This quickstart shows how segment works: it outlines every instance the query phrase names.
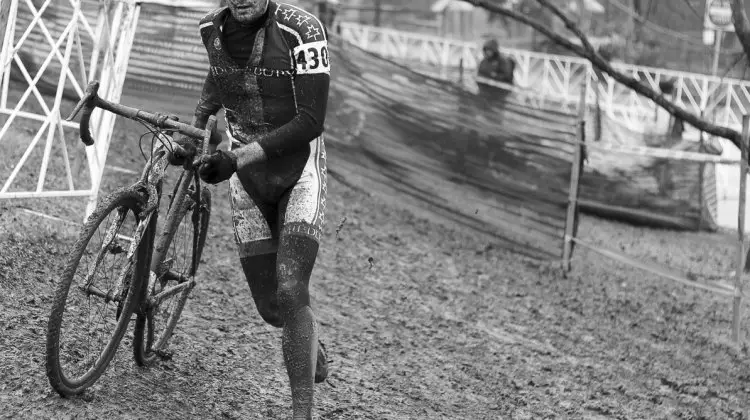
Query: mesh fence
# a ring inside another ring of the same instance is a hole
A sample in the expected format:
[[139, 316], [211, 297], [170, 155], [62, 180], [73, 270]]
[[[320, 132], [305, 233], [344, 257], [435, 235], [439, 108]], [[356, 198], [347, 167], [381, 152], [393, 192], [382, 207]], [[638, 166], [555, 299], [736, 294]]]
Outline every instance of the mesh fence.
[[[622, 123], [594, 104], [590, 104], [585, 112], [586, 138], [590, 145], [580, 190], [580, 209], [584, 212], [624, 221], [658, 227], [686, 230], [706, 230], [713, 231], [717, 229], [717, 195], [716, 164], [696, 158], [681, 158], [682, 151], [717, 155], [722, 152], [713, 141], [699, 142], [698, 132], [677, 130], [674, 134], [667, 133], [672, 125], [660, 108], [651, 120], [642, 122], [638, 131]], [[517, 96], [530, 107], [540, 110], [576, 108], [576, 104], [561, 102], [533, 91], [514, 88]], [[419, 71], [459, 84], [469, 90], [476, 90], [474, 75], [454, 69], [440, 69], [421, 67]]]
[[342, 168], [352, 179], [398, 198], [399, 202], [432, 212], [434, 216], [472, 229], [479, 233], [492, 234], [497, 242], [514, 249], [524, 249], [556, 258], [560, 257], [575, 136], [576, 120], [572, 114], [529, 108], [511, 95], [501, 101], [470, 93], [452, 84], [422, 75], [354, 47], [334, 41], [333, 88], [328, 122], [329, 138], [334, 142], [332, 149], [342, 157], [332, 161], [332, 169]]
[[702, 144], [695, 139], [664, 134], [644, 133], [632, 130], [608, 116], [599, 114], [593, 109], [587, 114], [587, 137], [594, 147], [589, 148], [589, 158], [581, 181], [580, 198], [581, 210], [588, 213], [660, 227], [691, 230], [715, 230], [717, 226], [716, 164], [681, 158], [682, 152], [718, 153], [708, 143]]

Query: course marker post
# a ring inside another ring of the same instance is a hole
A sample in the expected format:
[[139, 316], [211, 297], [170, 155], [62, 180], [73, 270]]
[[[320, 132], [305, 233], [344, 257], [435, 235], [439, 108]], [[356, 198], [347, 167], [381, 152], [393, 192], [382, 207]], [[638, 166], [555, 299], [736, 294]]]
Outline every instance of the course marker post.
[[582, 167], [583, 153], [583, 145], [585, 141], [586, 94], [586, 90], [585, 86], [581, 91], [579, 103], [579, 118], [571, 171], [567, 211], [563, 252], [563, 271], [566, 273], [571, 270], [571, 261], [575, 231], [578, 207], [579, 184]]
[[735, 277], [735, 290], [733, 304], [732, 339], [734, 343], [738, 344], [741, 339], [741, 308], [743, 289], [743, 278], [745, 262], [744, 241], [745, 218], [746, 206], [746, 189], [748, 169], [748, 142], [750, 135], [750, 115], [744, 114], [742, 121], [742, 135], [740, 143], [741, 156], [740, 169], [740, 183], [738, 217], [738, 237], [737, 266]]

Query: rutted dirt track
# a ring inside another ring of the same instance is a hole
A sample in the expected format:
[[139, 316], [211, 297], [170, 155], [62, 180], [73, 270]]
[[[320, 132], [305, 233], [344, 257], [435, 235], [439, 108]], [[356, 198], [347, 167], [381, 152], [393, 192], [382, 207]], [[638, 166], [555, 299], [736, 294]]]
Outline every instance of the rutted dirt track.
[[[565, 280], [552, 268], [494, 249], [488, 241], [428, 222], [331, 178], [329, 185], [327, 228], [312, 287], [314, 305], [333, 364], [329, 382], [316, 387], [317, 418], [334, 419], [658, 418], [749, 419], [750, 415], [750, 363], [746, 347], [736, 351], [729, 343], [731, 301], [681, 287], [578, 249], [574, 272]], [[4, 418], [284, 418], [289, 414], [290, 398], [281, 356], [279, 331], [262, 325], [238, 268], [225, 185], [214, 189], [214, 207], [209, 240], [196, 289], [173, 341], [174, 359], [150, 370], [134, 367], [127, 337], [107, 374], [82, 398], [62, 399], [52, 392], [44, 374], [44, 334], [55, 281], [77, 229], [23, 213], [18, 202], [0, 202], [0, 416]], [[584, 217], [580, 230], [583, 238], [640, 256], [655, 258], [701, 275], [731, 272], [733, 248], [728, 236], [648, 230]], [[127, 125], [113, 142], [109, 164], [138, 170], [141, 158], [131, 139], [138, 131]], [[44, 203], [38, 209], [74, 219], [80, 202]], [[132, 182], [133, 176], [109, 172], [105, 189]]]

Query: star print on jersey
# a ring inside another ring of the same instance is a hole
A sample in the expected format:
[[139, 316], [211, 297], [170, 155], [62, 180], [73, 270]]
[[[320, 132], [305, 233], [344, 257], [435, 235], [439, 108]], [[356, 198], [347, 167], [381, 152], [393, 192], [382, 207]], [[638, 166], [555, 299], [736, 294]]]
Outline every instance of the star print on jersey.
[[292, 9], [284, 9], [280, 11], [282, 12], [283, 18], [286, 22], [292, 21], [290, 20], [295, 17], [296, 13], [296, 11]]
[[316, 42], [321, 35], [320, 29], [316, 26], [311, 25], [307, 25], [307, 31], [305, 35], [307, 39], [311, 39]]
[[296, 17], [296, 22], [298, 27], [300, 27], [304, 24], [305, 24], [310, 20], [311, 16], [306, 16], [301, 14], [297, 16]]

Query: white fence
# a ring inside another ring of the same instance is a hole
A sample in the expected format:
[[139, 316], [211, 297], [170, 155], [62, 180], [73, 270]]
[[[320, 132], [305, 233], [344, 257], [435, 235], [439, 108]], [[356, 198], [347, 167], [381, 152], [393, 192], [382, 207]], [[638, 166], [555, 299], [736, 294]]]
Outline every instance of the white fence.
[[[367, 50], [404, 63], [421, 63], [441, 69], [456, 69], [462, 66], [466, 71], [475, 69], [481, 57], [481, 45], [477, 42], [466, 42], [346, 22], [339, 24], [345, 39]], [[743, 114], [750, 110], [750, 83], [742, 80], [716, 77], [700, 74], [621, 64], [615, 64], [616, 68], [658, 90], [660, 80], [671, 79], [676, 82], [676, 102], [695, 114], [703, 112], [719, 124], [740, 128]], [[581, 86], [595, 86], [596, 77], [588, 60], [575, 57], [539, 53], [510, 48], [502, 48], [503, 52], [513, 56], [517, 63], [515, 78], [519, 86], [539, 90], [549, 96], [576, 104]], [[655, 117], [656, 107], [652, 101], [639, 95], [607, 76], [605, 81], [598, 84], [601, 104], [628, 124], [642, 124]], [[593, 96], [593, 89], [588, 93]]]

